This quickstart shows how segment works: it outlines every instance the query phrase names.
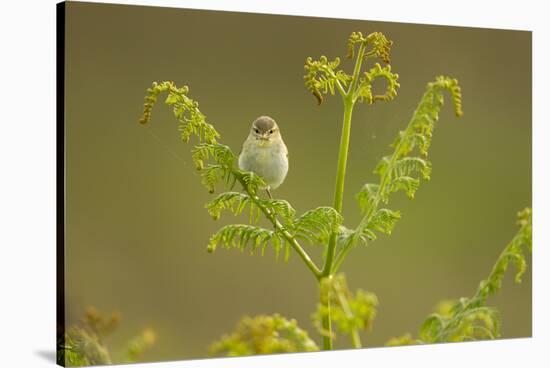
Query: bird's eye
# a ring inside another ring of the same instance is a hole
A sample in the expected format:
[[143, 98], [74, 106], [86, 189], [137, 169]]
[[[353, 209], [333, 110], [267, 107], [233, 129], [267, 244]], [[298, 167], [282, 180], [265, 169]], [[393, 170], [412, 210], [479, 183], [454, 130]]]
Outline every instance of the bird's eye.
[[269, 132], [271, 135], [273, 133], [273, 129], [272, 128]]
[[256, 128], [254, 129], [255, 133], [259, 134], [259, 129]]

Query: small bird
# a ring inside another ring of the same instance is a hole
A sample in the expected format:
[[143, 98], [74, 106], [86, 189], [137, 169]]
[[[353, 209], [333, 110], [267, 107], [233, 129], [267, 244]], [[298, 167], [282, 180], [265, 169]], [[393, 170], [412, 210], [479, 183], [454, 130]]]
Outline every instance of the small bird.
[[270, 189], [275, 189], [280, 186], [285, 179], [288, 171], [288, 150], [283, 140], [278, 126], [274, 119], [267, 116], [259, 116], [253, 123], [249, 134], [243, 145], [239, 158], [239, 168], [246, 171], [251, 171], [263, 178], [267, 185], [265, 189], [269, 197], [272, 198]]

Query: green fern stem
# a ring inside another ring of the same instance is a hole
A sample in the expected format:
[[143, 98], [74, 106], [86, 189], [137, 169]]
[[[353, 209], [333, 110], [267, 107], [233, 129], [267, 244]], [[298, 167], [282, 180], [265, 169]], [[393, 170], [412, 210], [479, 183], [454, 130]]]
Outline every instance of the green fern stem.
[[[345, 178], [349, 148], [351, 128], [352, 114], [355, 102], [353, 98], [356, 89], [360, 78], [360, 73], [365, 51], [365, 44], [361, 43], [358, 53], [351, 82], [348, 91], [342, 96], [344, 105], [344, 111], [343, 124], [340, 143], [334, 198], [333, 205], [337, 212], [342, 213]], [[326, 259], [323, 270], [323, 276], [327, 276], [332, 274], [332, 268], [336, 246], [336, 241], [337, 233], [333, 232], [328, 246]]]
[[330, 304], [331, 294], [331, 288], [326, 288], [327, 295], [323, 295], [323, 292], [325, 292], [321, 286], [322, 281], [320, 278], [319, 283], [321, 296], [320, 294], [320, 300], [322, 304], [325, 300], [325, 306], [327, 311], [326, 315], [323, 316], [321, 322], [323, 332], [324, 330], [323, 339], [323, 350], [332, 350], [333, 345], [332, 342], [332, 324], [330, 316], [331, 312], [330, 308], [331, 308]]
[[[374, 199], [366, 209], [365, 214], [361, 220], [355, 231], [355, 234], [361, 234], [363, 230], [367, 227], [377, 209], [380, 202], [383, 196], [383, 192], [387, 187], [391, 172], [401, 152], [404, 140], [401, 140], [398, 144], [392, 155], [388, 165], [388, 168], [380, 180], [380, 184], [378, 190]], [[345, 245], [337, 256], [334, 265], [334, 273], [338, 270], [350, 249], [353, 248], [355, 241], [351, 238]], [[412, 123], [407, 127], [404, 136], [408, 135], [413, 128]]]
[[284, 226], [280, 223], [272, 212], [261, 203], [257, 195], [251, 191], [248, 185], [244, 182], [240, 176], [236, 176], [240, 183], [254, 203], [272, 224], [277, 232], [284, 236], [285, 238], [302, 259], [306, 265], [318, 280], [321, 278], [321, 271], [315, 264], [308, 254], [301, 246], [293, 235], [286, 230]]
[[[355, 101], [353, 97], [359, 81], [361, 68], [364, 57], [365, 48], [365, 44], [361, 43], [358, 53], [351, 82], [347, 92], [342, 95], [344, 106], [344, 111], [343, 124], [340, 143], [336, 182], [333, 205], [334, 209], [340, 213], [342, 213], [344, 188], [351, 129], [352, 114]], [[336, 247], [337, 233], [333, 231], [328, 246], [325, 261], [322, 273], [322, 277], [331, 277]], [[326, 350], [332, 350], [332, 335], [330, 311], [330, 298], [327, 298], [327, 309], [329, 312], [322, 320], [322, 326], [326, 333], [323, 338], [323, 348]]]
[[[344, 97], [344, 113], [343, 126], [340, 145], [339, 161], [338, 162], [336, 186], [334, 200], [334, 207], [340, 214], [343, 206], [343, 199], [345, 175], [347, 163], [347, 159], [351, 127], [352, 110], [354, 105], [351, 99]], [[327, 249], [326, 257], [322, 273], [322, 277], [330, 277], [332, 273], [333, 264], [336, 248], [337, 232], [332, 232]], [[323, 338], [323, 348], [326, 350], [332, 350], [332, 334], [330, 316], [330, 298], [327, 298], [327, 309], [329, 313], [323, 317], [322, 326], [327, 333]]]
[[[344, 296], [344, 292], [341, 287], [341, 286], [337, 281], [334, 286], [338, 299], [342, 308], [346, 314], [348, 318], [352, 319], [354, 316], [347, 299]], [[352, 346], [355, 348], [362, 348], [362, 345], [359, 333], [356, 327], [352, 327], [351, 330], [350, 335], [352, 342]]]
[[[345, 107], [344, 112], [343, 126], [340, 145], [340, 150], [337, 171], [337, 175], [333, 207], [340, 213], [342, 212], [343, 202], [343, 198], [347, 160], [349, 146], [351, 127], [352, 112], [354, 104], [349, 99], [345, 99], [344, 106]], [[332, 274], [332, 268], [335, 254], [337, 233], [333, 232], [330, 239], [323, 271], [323, 276], [328, 276]]]

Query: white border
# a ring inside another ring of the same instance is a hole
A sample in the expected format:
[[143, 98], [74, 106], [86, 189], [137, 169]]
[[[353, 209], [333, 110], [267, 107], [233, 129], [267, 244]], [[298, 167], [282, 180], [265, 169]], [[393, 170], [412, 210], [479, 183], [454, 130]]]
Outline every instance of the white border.
[[[0, 250], [0, 319], [0, 367], [52, 367], [54, 362], [43, 357], [53, 352], [55, 324], [55, 16], [54, 1], [2, 1], [0, 13], [1, 56], [0, 119]], [[169, 1], [111, 1], [118, 3], [345, 18], [514, 29], [533, 30], [534, 68], [534, 138], [533, 142], [534, 182], [534, 315], [533, 338], [485, 342], [397, 348], [384, 348], [323, 353], [143, 364], [142, 367], [225, 367], [332, 367], [344, 364], [348, 367], [408, 366], [439, 367], [524, 367], [549, 367], [550, 328], [548, 291], [549, 269], [549, 241], [547, 221], [549, 205], [548, 158], [549, 119], [546, 110], [548, 95], [550, 59], [547, 46], [550, 42], [544, 2], [535, 0], [513, 1], [443, 1], [439, 0], [365, 1], [340, 0], [334, 1], [277, 0], [261, 1], [173, 0]], [[514, 53], [514, 45], [510, 44], [510, 53]]]

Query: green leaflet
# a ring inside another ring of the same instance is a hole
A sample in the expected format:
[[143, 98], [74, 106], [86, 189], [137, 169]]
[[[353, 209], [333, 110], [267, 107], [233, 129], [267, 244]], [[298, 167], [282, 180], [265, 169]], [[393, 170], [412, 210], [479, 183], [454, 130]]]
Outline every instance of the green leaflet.
[[335, 86], [339, 83], [345, 87], [351, 79], [351, 77], [341, 70], [334, 70], [340, 65], [340, 59], [336, 58], [330, 63], [325, 56], [321, 56], [319, 60], [315, 62], [310, 56], [306, 60], [304, 68], [307, 74], [304, 76], [306, 88], [314, 95], [319, 105], [322, 103], [323, 99], [322, 95], [329, 93], [334, 96], [335, 90]]
[[279, 216], [286, 221], [291, 223], [294, 217], [296, 211], [292, 207], [287, 201], [279, 199], [253, 199], [248, 194], [237, 192], [223, 192], [205, 205], [209, 213], [215, 220], [219, 219], [222, 211], [227, 210], [231, 212], [235, 215], [240, 215], [245, 209], [248, 206], [250, 210], [249, 223], [256, 223], [260, 214], [260, 206]]
[[195, 146], [192, 150], [192, 158], [195, 165], [198, 170], [202, 169], [204, 165], [204, 161], [206, 161], [210, 159], [214, 160], [217, 164], [230, 168], [232, 167], [235, 160], [235, 156], [229, 147], [225, 145], [217, 143], [202, 143]]
[[370, 222], [367, 226], [367, 229], [380, 231], [381, 232], [390, 235], [397, 221], [401, 217], [399, 211], [394, 211], [387, 209], [383, 208], [378, 210], [371, 218]]
[[291, 246], [282, 238], [280, 234], [275, 231], [270, 230], [253, 225], [243, 224], [231, 224], [223, 227], [211, 237], [207, 248], [209, 252], [214, 252], [218, 244], [225, 248], [236, 248], [243, 251], [249, 246], [251, 255], [260, 247], [262, 256], [267, 246], [270, 244], [274, 247], [276, 259], [278, 259], [281, 249], [285, 247], [285, 261], [288, 260], [288, 253], [287, 249]]
[[311, 243], [327, 244], [332, 233], [338, 231], [338, 228], [343, 221], [343, 217], [332, 207], [320, 207], [308, 211], [295, 220], [293, 225], [295, 236], [301, 239], [305, 239]]
[[372, 206], [378, 193], [380, 187], [379, 184], [368, 183], [363, 186], [360, 192], [356, 196], [362, 213], [365, 213], [369, 206]]
[[254, 206], [249, 196], [245, 194], [237, 192], [226, 192], [222, 193], [206, 204], [207, 211], [215, 220], [219, 219], [223, 210], [228, 210], [232, 212], [236, 215], [241, 214], [244, 209], [247, 205]]
[[219, 135], [213, 126], [206, 122], [206, 116], [203, 115], [198, 108], [198, 103], [187, 96], [188, 90], [187, 86], [179, 88], [172, 82], [168, 81], [158, 83], [154, 82], [151, 88], [147, 89], [147, 94], [145, 101], [143, 115], [139, 122], [144, 125], [150, 121], [152, 109], [160, 93], [167, 92], [168, 94], [165, 103], [173, 107], [173, 111], [175, 116], [179, 122], [178, 130], [180, 131], [182, 140], [187, 143], [193, 134], [202, 142], [215, 143]]

